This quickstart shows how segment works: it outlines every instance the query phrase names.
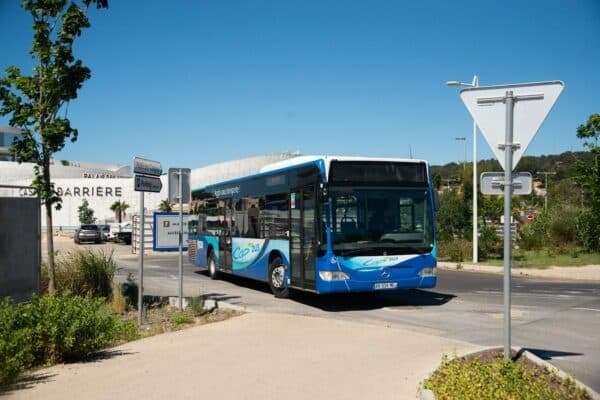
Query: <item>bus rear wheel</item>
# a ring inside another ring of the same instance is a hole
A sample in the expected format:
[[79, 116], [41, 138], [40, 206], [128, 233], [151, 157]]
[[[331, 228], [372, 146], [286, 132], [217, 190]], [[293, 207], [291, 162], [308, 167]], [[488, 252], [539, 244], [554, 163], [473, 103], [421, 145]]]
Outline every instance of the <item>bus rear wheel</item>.
[[208, 270], [210, 278], [214, 280], [218, 279], [219, 274], [216, 267], [216, 263], [213, 250], [211, 251], [208, 256], [207, 262]]
[[290, 293], [290, 289], [285, 284], [285, 266], [282, 261], [281, 257], [276, 257], [269, 263], [269, 285], [275, 297], [281, 298], [285, 298], [289, 297]]

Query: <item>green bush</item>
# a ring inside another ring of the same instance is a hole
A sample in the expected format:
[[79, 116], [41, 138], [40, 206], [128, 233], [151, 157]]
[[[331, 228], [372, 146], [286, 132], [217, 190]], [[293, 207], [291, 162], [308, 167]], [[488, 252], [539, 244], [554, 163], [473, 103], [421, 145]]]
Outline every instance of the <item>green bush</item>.
[[22, 327], [22, 307], [14, 306], [9, 298], [5, 298], [0, 304], [0, 386], [14, 382], [24, 370], [30, 367], [34, 359], [29, 338], [29, 330]]
[[498, 257], [502, 255], [503, 247], [503, 242], [498, 236], [494, 228], [489, 226], [484, 226], [480, 228], [480, 236], [478, 242], [478, 254], [481, 259], [488, 259], [494, 257]]
[[472, 244], [470, 241], [463, 239], [455, 239], [443, 240], [438, 241], [438, 255], [439, 259], [444, 260], [448, 260], [454, 262], [462, 262], [471, 258], [472, 252]]
[[505, 361], [501, 355], [490, 362], [483, 363], [477, 358], [466, 360], [455, 358], [451, 360], [445, 354], [441, 365], [425, 383], [424, 387], [434, 392], [437, 399], [475, 399], [479, 400], [494, 399], [589, 399], [587, 391], [577, 388], [573, 380], [562, 380], [556, 376], [552, 377], [553, 381], [560, 384], [551, 386], [542, 375], [550, 373], [538, 367], [533, 370], [527, 368], [520, 363], [516, 363], [511, 360]]
[[131, 322], [125, 322], [111, 313], [103, 298], [91, 299], [64, 293], [54, 296], [46, 296], [41, 298], [34, 296], [29, 304], [12, 304], [8, 299], [0, 304], [0, 384], [4, 385], [15, 381], [23, 370], [38, 365], [67, 361], [74, 361], [88, 358], [94, 353], [101, 349], [123, 340], [131, 340], [137, 338], [137, 327]]
[[189, 313], [185, 312], [176, 312], [171, 315], [171, 320], [175, 325], [185, 324], [193, 322], [193, 318], [192, 317]]
[[548, 238], [551, 246], [563, 246], [571, 244], [571, 245], [575, 244], [577, 235], [577, 221], [579, 214], [578, 210], [570, 208], [554, 209], [550, 214], [550, 218], [548, 226]]
[[[113, 259], [111, 254], [107, 255], [102, 252], [98, 252], [90, 250], [83, 250], [70, 253], [58, 260], [56, 264], [55, 284], [58, 293], [70, 292], [74, 295], [108, 298], [111, 292], [112, 283], [116, 269], [116, 264]], [[47, 268], [44, 264], [42, 267], [42, 293], [47, 293], [48, 281]]]

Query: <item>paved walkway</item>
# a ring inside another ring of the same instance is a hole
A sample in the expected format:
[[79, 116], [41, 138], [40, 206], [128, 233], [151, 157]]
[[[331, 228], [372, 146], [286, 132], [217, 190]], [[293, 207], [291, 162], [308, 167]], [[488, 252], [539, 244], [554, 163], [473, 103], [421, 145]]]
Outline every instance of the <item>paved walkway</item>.
[[419, 382], [440, 363], [442, 354], [462, 353], [479, 349], [475, 345], [383, 326], [366, 325], [328, 319], [263, 313], [249, 313], [226, 321], [147, 338], [112, 349], [111, 356], [94, 362], [60, 365], [37, 371], [25, 388], [7, 393], [9, 399], [197, 399], [372, 399], [415, 399]]

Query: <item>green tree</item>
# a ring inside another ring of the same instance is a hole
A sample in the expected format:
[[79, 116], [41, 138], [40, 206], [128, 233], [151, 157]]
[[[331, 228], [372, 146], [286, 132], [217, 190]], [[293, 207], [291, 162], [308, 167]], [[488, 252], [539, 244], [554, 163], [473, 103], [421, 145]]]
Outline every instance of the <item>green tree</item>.
[[[92, 72], [73, 56], [73, 46], [75, 39], [81, 35], [83, 29], [90, 27], [87, 12], [90, 5], [94, 4], [99, 8], [107, 8], [107, 0], [83, 0], [79, 1], [55, 0], [22, 0], [21, 7], [33, 17], [33, 44], [29, 52], [37, 64], [31, 75], [22, 74], [21, 70], [15, 66], [11, 66], [6, 69], [6, 76], [0, 78], [0, 116], [10, 116], [9, 125], [22, 130], [22, 135], [18, 135], [12, 144], [11, 151], [19, 161], [30, 161], [36, 164], [34, 168], [35, 177], [32, 183], [45, 206], [47, 226], [47, 246], [50, 294], [55, 291], [54, 278], [55, 274], [54, 251], [52, 229], [52, 205], [58, 210], [61, 206], [61, 197], [52, 185], [50, 172], [51, 156], [65, 147], [65, 142], [68, 138], [73, 142], [77, 139], [78, 131], [72, 127], [68, 118], [65, 105], [75, 98], [84, 81], [90, 78]], [[64, 116], [58, 115], [63, 110]]]
[[165, 199], [161, 201], [158, 208], [159, 210], [164, 212], [168, 212], [172, 211], [172, 207], [168, 199]]
[[597, 140], [600, 139], [600, 114], [594, 114], [589, 117], [587, 123], [580, 125], [577, 129], [577, 137], [584, 141], [584, 146], [588, 148], [593, 156], [592, 162], [587, 162], [579, 160], [576, 164], [576, 174], [575, 179], [589, 195], [589, 201], [586, 208], [578, 220], [578, 237], [584, 248], [589, 251], [600, 251], [600, 147]]
[[124, 201], [116, 201], [110, 206], [110, 210], [114, 212], [117, 219], [120, 224], [122, 222], [122, 218], [125, 214], [126, 210], [131, 206]]
[[463, 237], [470, 226], [471, 228], [470, 217], [470, 210], [462, 195], [452, 190], [445, 190], [440, 196], [440, 207], [436, 214], [436, 218], [438, 226], [438, 230], [441, 240], [447, 240], [456, 237]]
[[94, 210], [89, 207], [89, 203], [86, 198], [82, 202], [81, 206], [78, 207], [78, 217], [81, 224], [90, 224], [94, 223], [96, 219], [94, 216]]

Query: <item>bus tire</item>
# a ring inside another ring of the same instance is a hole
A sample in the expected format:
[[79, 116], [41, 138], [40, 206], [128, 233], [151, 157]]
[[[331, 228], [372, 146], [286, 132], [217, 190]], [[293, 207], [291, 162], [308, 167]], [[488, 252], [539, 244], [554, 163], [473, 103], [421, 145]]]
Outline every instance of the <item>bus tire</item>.
[[208, 256], [207, 261], [208, 272], [211, 279], [215, 280], [218, 279], [219, 274], [217, 270], [214, 252], [211, 250]]
[[272, 292], [278, 298], [285, 298], [289, 297], [290, 293], [289, 287], [285, 285], [285, 267], [281, 258], [282, 257], [277, 256], [270, 262], [269, 267], [269, 271], [268, 282]]

